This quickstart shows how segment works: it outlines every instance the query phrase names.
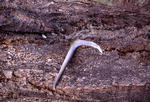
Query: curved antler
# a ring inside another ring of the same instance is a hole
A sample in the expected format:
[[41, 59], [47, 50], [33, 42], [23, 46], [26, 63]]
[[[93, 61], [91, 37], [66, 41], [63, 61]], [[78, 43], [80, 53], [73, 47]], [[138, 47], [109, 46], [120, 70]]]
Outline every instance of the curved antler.
[[55, 89], [57, 84], [58, 84], [58, 82], [60, 79], [65, 69], [65, 68], [73, 55], [75, 50], [77, 50], [75, 49], [79, 47], [80, 46], [84, 46], [82, 45], [87, 46], [93, 47], [97, 49], [102, 53], [102, 50], [100, 46], [93, 42], [84, 40], [79, 40], [79, 39], [75, 41], [74, 42], [71, 46], [66, 56], [64, 61], [58, 74], [55, 79], [53, 84], [53, 88]]

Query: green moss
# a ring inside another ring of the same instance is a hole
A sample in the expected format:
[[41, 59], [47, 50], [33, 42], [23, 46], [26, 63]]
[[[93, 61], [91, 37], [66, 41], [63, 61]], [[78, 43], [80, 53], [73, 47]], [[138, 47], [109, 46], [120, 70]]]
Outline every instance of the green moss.
[[114, 0], [96, 0], [94, 1], [98, 1], [105, 4], [112, 4], [110, 3]]

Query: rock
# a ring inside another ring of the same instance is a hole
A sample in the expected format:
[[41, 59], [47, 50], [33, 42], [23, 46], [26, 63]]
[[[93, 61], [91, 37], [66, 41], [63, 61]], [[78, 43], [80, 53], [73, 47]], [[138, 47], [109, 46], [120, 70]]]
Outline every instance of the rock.
[[5, 76], [5, 77], [9, 79], [12, 78], [12, 71], [5, 71], [3, 72]]

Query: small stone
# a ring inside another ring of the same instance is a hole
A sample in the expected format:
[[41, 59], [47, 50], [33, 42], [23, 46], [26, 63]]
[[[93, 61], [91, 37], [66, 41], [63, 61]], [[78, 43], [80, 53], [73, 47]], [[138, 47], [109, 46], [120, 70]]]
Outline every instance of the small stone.
[[46, 60], [49, 62], [51, 62], [53, 60], [49, 58], [49, 59]]
[[11, 78], [12, 76], [12, 71], [5, 71], [3, 72], [6, 78]]
[[47, 37], [47, 36], [43, 34], [42, 35], [42, 36], [45, 40]]
[[54, 4], [53, 0], [51, 3], [50, 1], [50, 4]]

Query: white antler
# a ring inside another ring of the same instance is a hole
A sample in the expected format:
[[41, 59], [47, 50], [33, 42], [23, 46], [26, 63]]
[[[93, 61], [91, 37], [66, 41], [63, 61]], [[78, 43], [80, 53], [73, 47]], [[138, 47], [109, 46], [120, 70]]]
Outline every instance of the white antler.
[[101, 50], [100, 46], [95, 43], [90, 41], [81, 40], [77, 40], [75, 41], [74, 42], [71, 46], [66, 56], [64, 61], [58, 74], [55, 79], [53, 84], [53, 88], [55, 89], [57, 84], [58, 84], [58, 82], [60, 79], [64, 71], [66, 66], [70, 60], [71, 58], [74, 53], [74, 52], [76, 49], [77, 48], [80, 46], [84, 46], [82, 45], [87, 46], [93, 47], [97, 49], [102, 53], [102, 48]]

